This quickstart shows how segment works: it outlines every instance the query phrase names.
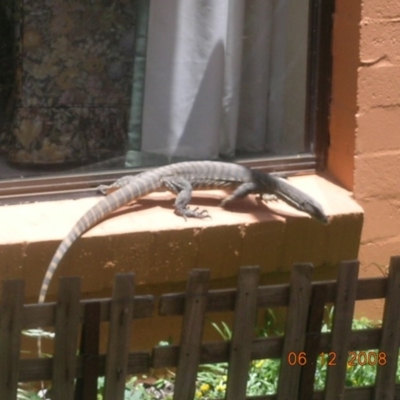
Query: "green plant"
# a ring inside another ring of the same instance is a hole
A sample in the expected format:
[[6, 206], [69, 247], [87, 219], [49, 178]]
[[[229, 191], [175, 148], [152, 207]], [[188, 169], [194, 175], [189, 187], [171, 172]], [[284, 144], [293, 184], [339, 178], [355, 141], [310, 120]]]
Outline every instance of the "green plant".
[[[272, 394], [276, 393], [280, 364], [280, 360], [264, 359], [266, 360], [255, 360], [251, 362], [247, 387], [247, 396], [254, 396]], [[196, 394], [195, 398], [211, 400], [223, 398], [226, 388], [228, 372], [228, 363], [220, 363], [218, 364], [206, 364], [201, 366], [197, 376]], [[255, 330], [259, 336], [266, 337], [272, 333], [276, 336], [282, 333], [276, 329], [275, 324], [276, 320], [272, 311], [268, 310], [264, 315], [264, 326]], [[232, 336], [232, 331], [224, 321], [219, 324], [215, 323], [211, 324], [225, 341], [231, 340]]]
[[[136, 377], [131, 377], [126, 384], [124, 396], [124, 400], [152, 400], [152, 398], [146, 391], [143, 385], [137, 382], [138, 378]], [[104, 391], [104, 377], [100, 377], [98, 380], [98, 391], [97, 400], [102, 400]]]

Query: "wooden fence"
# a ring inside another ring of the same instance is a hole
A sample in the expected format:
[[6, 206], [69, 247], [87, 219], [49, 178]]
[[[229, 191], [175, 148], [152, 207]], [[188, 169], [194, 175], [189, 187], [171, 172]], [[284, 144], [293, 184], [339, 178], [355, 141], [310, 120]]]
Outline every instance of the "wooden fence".
[[[400, 398], [400, 386], [395, 384], [400, 338], [400, 257], [392, 257], [388, 277], [358, 280], [358, 261], [348, 261], [341, 264], [337, 281], [311, 282], [312, 265], [300, 264], [293, 268], [289, 284], [259, 286], [259, 269], [255, 267], [243, 267], [240, 272], [236, 289], [209, 290], [209, 271], [201, 269], [191, 271], [188, 279], [186, 293], [163, 294], [159, 299], [158, 315], [182, 315], [182, 335], [180, 345], [155, 347], [150, 351], [129, 352], [131, 331], [142, 317], [152, 317], [156, 299], [152, 296], [135, 296], [134, 276], [130, 274], [116, 275], [112, 299], [80, 300], [80, 280], [74, 277], [61, 279], [58, 301], [54, 303], [24, 305], [24, 282], [19, 280], [4, 282], [0, 309], [0, 399], [16, 399], [17, 382], [52, 380], [53, 400], [74, 399], [96, 400], [97, 376], [105, 376], [105, 400], [123, 400], [126, 375], [147, 373], [152, 368], [176, 367], [174, 399], [185, 400], [194, 398], [196, 376], [199, 364], [229, 362], [226, 399], [245, 399], [250, 359], [282, 358], [277, 395], [251, 397], [256, 400], [289, 399], [389, 399]], [[374, 387], [344, 388], [349, 351], [377, 349], [377, 375]], [[56, 332], [53, 358], [31, 359], [20, 359], [21, 330], [53, 326]], [[386, 298], [382, 328], [351, 331], [355, 300]], [[254, 338], [254, 324], [258, 308], [287, 306], [287, 314], [284, 337]], [[234, 312], [233, 336], [230, 342], [201, 343], [205, 313], [228, 311]], [[337, 365], [328, 367], [325, 392], [314, 392], [313, 387], [317, 356], [328, 352]], [[335, 303], [332, 332], [321, 333], [325, 303]], [[107, 355], [99, 354], [100, 322], [110, 321]]]

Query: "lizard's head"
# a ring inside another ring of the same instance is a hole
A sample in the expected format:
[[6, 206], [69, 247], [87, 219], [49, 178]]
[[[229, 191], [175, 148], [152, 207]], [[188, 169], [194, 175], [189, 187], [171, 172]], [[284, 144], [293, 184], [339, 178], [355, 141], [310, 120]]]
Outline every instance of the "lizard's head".
[[294, 186], [284, 179], [277, 176], [275, 176], [253, 169], [252, 174], [253, 179], [257, 184], [259, 194], [269, 193], [267, 194], [273, 194], [287, 203], [301, 211], [305, 212], [319, 221], [325, 224], [329, 222], [329, 220], [319, 203], [306, 193]]

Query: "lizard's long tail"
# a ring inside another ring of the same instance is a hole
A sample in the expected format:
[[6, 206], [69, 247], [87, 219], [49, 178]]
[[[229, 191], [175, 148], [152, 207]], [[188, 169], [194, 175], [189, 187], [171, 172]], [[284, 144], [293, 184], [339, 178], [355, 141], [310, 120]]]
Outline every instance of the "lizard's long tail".
[[61, 260], [75, 241], [85, 232], [94, 226], [109, 214], [132, 201], [146, 194], [147, 190], [140, 191], [138, 186], [137, 185], [130, 187], [126, 186], [112, 193], [100, 201], [83, 215], [73, 228], [60, 244], [55, 253], [48, 267], [43, 279], [39, 295], [39, 303], [44, 303], [49, 285], [56, 270]]

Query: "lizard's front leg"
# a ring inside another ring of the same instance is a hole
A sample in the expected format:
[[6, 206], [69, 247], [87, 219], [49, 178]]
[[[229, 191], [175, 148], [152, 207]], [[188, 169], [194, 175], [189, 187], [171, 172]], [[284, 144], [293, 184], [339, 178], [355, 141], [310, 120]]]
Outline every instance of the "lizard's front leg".
[[173, 193], [177, 195], [175, 202], [175, 212], [185, 218], [204, 218], [209, 217], [207, 210], [199, 210], [198, 208], [190, 209], [188, 205], [191, 199], [192, 189], [190, 182], [183, 178], [178, 176], [170, 176], [162, 178], [162, 181], [166, 188]]
[[243, 198], [252, 193], [257, 193], [258, 189], [258, 187], [257, 183], [253, 182], [247, 182], [242, 184], [234, 190], [232, 194], [231, 194], [224, 199], [222, 201], [220, 205], [224, 207], [229, 203], [234, 200]]

